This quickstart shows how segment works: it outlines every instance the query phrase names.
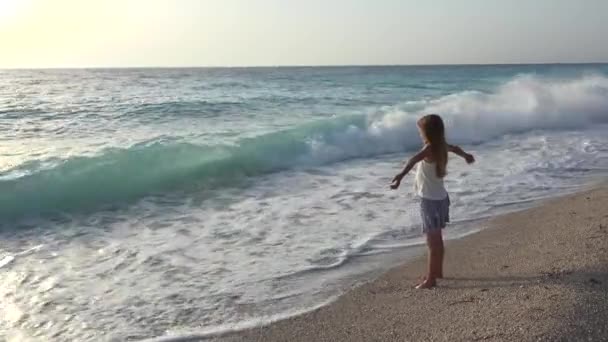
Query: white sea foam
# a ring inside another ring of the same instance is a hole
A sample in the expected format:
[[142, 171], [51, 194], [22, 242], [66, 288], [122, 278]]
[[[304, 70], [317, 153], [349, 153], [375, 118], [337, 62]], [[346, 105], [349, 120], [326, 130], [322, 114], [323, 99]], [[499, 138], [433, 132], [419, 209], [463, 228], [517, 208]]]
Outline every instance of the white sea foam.
[[352, 156], [399, 151], [405, 148], [410, 148], [420, 145], [416, 124], [417, 119], [423, 114], [432, 113], [440, 114], [444, 119], [449, 140], [461, 144], [468, 144], [485, 142], [507, 134], [514, 134], [536, 130], [579, 129], [608, 122], [608, 77], [597, 75], [567, 80], [553, 80], [524, 75], [509, 81], [492, 92], [466, 91], [426, 101], [410, 102], [405, 105], [386, 109], [381, 113], [371, 116], [366, 127], [360, 128], [352, 126], [343, 131], [328, 144], [317, 143], [317, 150], [333, 151], [334, 156], [341, 154]]

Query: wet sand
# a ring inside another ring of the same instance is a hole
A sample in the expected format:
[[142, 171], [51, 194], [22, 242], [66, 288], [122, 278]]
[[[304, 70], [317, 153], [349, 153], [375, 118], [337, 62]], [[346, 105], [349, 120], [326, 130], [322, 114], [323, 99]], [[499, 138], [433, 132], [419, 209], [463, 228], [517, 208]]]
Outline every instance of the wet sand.
[[591, 190], [547, 201], [534, 208], [497, 217], [482, 223], [487, 228], [465, 238], [448, 242], [446, 247], [445, 280], [440, 280], [438, 288], [430, 290], [418, 290], [411, 288], [424, 273], [426, 260], [424, 256], [391, 270], [378, 279], [350, 291], [331, 304], [306, 314], [261, 327], [222, 337], [222, 341], [452, 341], [608, 341], [608, 186], [602, 185]]

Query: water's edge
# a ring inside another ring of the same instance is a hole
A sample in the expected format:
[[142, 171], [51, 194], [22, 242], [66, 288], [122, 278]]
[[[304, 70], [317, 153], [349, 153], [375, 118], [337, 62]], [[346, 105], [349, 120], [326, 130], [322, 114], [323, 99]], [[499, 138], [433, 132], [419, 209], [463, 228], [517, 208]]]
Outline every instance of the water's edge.
[[[265, 316], [235, 324], [222, 325], [202, 330], [196, 333], [188, 333], [163, 336], [141, 340], [141, 342], [187, 342], [191, 341], [214, 340], [219, 342], [234, 335], [247, 330], [268, 326], [277, 322], [294, 318], [317, 310], [331, 304], [358, 287], [375, 281], [393, 269], [403, 267], [424, 255], [424, 243], [421, 239], [419, 242], [408, 245], [392, 251], [385, 252], [380, 254], [356, 256], [356, 263], [362, 264], [370, 261], [370, 259], [379, 258], [383, 260], [383, 265], [390, 265], [376, 270], [372, 276], [365, 277], [361, 276], [345, 285], [342, 289], [322, 302], [307, 308], [302, 308], [294, 311]], [[561, 191], [550, 196], [527, 202], [523, 207], [514, 202], [515, 208], [506, 208], [493, 215], [451, 224], [449, 228], [460, 232], [446, 237], [447, 241], [463, 239], [475, 234], [483, 230], [493, 228], [489, 221], [495, 218], [509, 215], [513, 213], [527, 210], [544, 205], [546, 202], [565, 197], [583, 193], [602, 186], [608, 183], [608, 178], [596, 176], [589, 179], [575, 188], [568, 191]], [[342, 281], [347, 282], [348, 278]]]

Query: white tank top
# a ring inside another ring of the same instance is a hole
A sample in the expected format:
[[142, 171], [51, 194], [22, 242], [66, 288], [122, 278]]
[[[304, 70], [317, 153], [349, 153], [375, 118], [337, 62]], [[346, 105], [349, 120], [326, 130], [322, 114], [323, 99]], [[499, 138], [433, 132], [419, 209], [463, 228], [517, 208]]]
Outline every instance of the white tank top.
[[418, 165], [415, 178], [415, 191], [417, 195], [425, 199], [438, 200], [442, 200], [446, 198], [448, 194], [444, 186], [443, 178], [437, 177], [436, 168], [436, 164], [422, 160]]

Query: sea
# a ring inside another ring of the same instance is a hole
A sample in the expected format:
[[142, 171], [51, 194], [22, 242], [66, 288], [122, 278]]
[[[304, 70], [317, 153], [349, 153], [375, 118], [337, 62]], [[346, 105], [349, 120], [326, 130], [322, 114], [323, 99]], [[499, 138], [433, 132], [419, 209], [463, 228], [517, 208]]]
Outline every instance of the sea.
[[606, 177], [608, 169], [608, 64], [548, 64], [532, 65], [399, 66], [0, 70], [0, 335], [7, 341], [102, 341], [175, 340], [185, 336], [206, 337], [275, 321], [325, 305], [355, 285], [371, 280], [392, 267], [424, 252], [417, 201], [409, 174], [398, 191], [391, 191], [388, 185], [405, 161], [422, 146], [415, 122], [422, 114], [435, 113], [444, 117], [448, 141], [475, 155], [477, 162], [470, 166], [457, 156], [450, 156], [446, 184], [451, 197], [451, 225], [445, 229], [446, 238], [456, 239], [484, 228], [484, 218], [533, 206], [548, 198], [574, 192]]

